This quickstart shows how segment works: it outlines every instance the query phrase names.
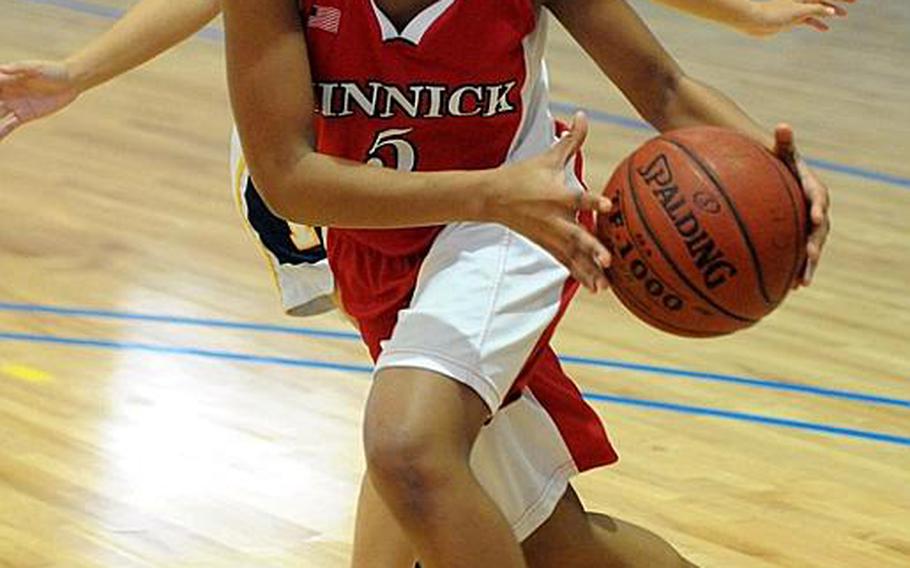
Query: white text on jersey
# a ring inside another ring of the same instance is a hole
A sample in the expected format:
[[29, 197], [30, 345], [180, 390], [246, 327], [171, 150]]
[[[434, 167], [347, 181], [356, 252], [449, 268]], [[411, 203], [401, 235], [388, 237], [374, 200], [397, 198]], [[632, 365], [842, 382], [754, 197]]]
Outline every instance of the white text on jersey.
[[449, 86], [434, 84], [412, 84], [405, 87], [373, 81], [366, 83], [364, 87], [353, 81], [316, 83], [317, 99], [320, 105], [319, 112], [323, 117], [330, 118], [351, 116], [357, 113], [376, 118], [386, 118], [405, 116], [412, 118], [468, 117], [473, 116], [491, 117], [496, 115], [515, 112], [516, 106], [508, 100], [517, 82], [513, 80], [504, 83], [492, 84]]

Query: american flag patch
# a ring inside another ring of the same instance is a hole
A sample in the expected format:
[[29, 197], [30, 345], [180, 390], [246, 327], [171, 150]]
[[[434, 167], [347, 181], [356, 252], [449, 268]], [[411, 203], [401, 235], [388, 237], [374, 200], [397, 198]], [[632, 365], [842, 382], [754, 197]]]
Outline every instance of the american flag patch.
[[341, 10], [334, 7], [313, 5], [307, 21], [307, 27], [320, 29], [330, 33], [337, 34], [339, 28], [341, 15]]

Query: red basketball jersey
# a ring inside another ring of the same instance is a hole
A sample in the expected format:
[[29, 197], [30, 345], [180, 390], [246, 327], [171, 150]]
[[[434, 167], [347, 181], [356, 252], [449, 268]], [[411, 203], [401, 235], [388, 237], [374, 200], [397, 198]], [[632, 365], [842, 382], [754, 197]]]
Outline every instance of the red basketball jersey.
[[[379, 7], [370, 0], [302, 0], [301, 5], [317, 109], [315, 123], [318, 152], [404, 171], [428, 171], [491, 168], [545, 151], [554, 141], [554, 122], [548, 110], [546, 74], [542, 58], [547, 24], [531, 0], [439, 0], [426, 8], [401, 30], [397, 30]], [[330, 230], [328, 258], [338, 271], [351, 271], [350, 260], [338, 258], [336, 243], [351, 241], [392, 257], [423, 255], [440, 229], [436, 227], [387, 230]]]

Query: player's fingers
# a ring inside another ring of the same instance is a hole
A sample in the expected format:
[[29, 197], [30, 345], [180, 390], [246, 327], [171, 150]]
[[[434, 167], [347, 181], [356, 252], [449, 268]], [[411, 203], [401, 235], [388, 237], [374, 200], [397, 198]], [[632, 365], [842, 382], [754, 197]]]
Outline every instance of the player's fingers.
[[805, 269], [802, 275], [800, 285], [807, 286], [811, 284], [821, 259], [822, 248], [828, 231], [825, 231], [824, 235], [814, 236], [807, 245], [807, 259]]
[[795, 165], [795, 170], [806, 197], [810, 204], [810, 218], [814, 224], [818, 225], [825, 219], [830, 207], [830, 193], [826, 186], [817, 178], [804, 161], [800, 160]]
[[809, 259], [816, 263], [820, 260], [821, 254], [830, 230], [830, 221], [825, 215], [818, 224], [813, 219], [813, 228], [809, 236], [808, 245], [808, 251]]
[[807, 260], [804, 271], [801, 276], [801, 279], [798, 286], [808, 286], [812, 283], [815, 272], [816, 266], [811, 260]]
[[807, 255], [807, 263], [806, 268], [803, 274], [801, 284], [806, 286], [810, 284], [817, 268], [821, 260], [822, 252], [831, 228], [831, 223], [824, 206], [821, 202], [814, 202], [812, 208], [811, 217], [813, 229], [810, 233], [806, 249]]
[[830, 207], [830, 199], [828, 191], [818, 190], [813, 192], [811, 199], [811, 208], [810, 215], [813, 224], [820, 225], [824, 222], [828, 214]]
[[599, 269], [597, 263], [590, 259], [584, 259], [580, 257], [571, 257], [567, 266], [573, 278], [590, 291], [596, 293], [607, 288], [608, 283], [601, 269]]
[[784, 123], [776, 125], [775, 132], [775, 154], [791, 166], [795, 161], [796, 148], [795, 145], [795, 136], [792, 127]]
[[571, 260], [569, 267], [578, 280], [594, 292], [604, 289], [609, 286], [603, 269], [610, 264], [610, 255], [602, 243], [581, 226], [575, 223], [571, 223], [568, 243], [568, 255]]
[[593, 280], [588, 275], [584, 267], [573, 255], [572, 247], [567, 244], [568, 240], [562, 237], [556, 237], [556, 240], [544, 239], [537, 242], [551, 253], [557, 261], [568, 269], [572, 277], [576, 280], [583, 286], [592, 292], [596, 292], [596, 286]]
[[612, 207], [611, 201], [606, 197], [602, 195], [598, 195], [588, 191], [585, 191], [575, 194], [575, 211], [593, 211], [597, 213], [608, 213]]
[[560, 139], [553, 148], [559, 160], [560, 165], [563, 166], [580, 150], [586, 138], [588, 130], [588, 123], [586, 115], [580, 111], [575, 113], [572, 123], [569, 129], [563, 133]]
[[830, 224], [827, 219], [819, 225], [815, 227], [809, 238], [807, 249], [807, 253], [810, 261], [816, 264], [820, 261], [823, 249], [825, 245], [830, 229]]

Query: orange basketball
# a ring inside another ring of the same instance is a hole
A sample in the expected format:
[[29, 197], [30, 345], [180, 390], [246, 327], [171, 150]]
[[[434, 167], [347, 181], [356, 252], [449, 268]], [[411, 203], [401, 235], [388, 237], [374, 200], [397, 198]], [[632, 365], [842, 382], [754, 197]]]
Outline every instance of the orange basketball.
[[682, 336], [707, 337], [726, 334], [751, 326], [775, 309], [784, 299], [806, 263], [807, 207], [802, 188], [783, 162], [752, 139], [723, 128], [699, 127], [668, 132], [647, 142], [620, 164], [604, 191], [614, 204], [611, 212], [598, 218], [598, 234], [612, 252], [612, 264], [608, 273], [615, 294], [626, 307], [645, 322], [665, 331]]

